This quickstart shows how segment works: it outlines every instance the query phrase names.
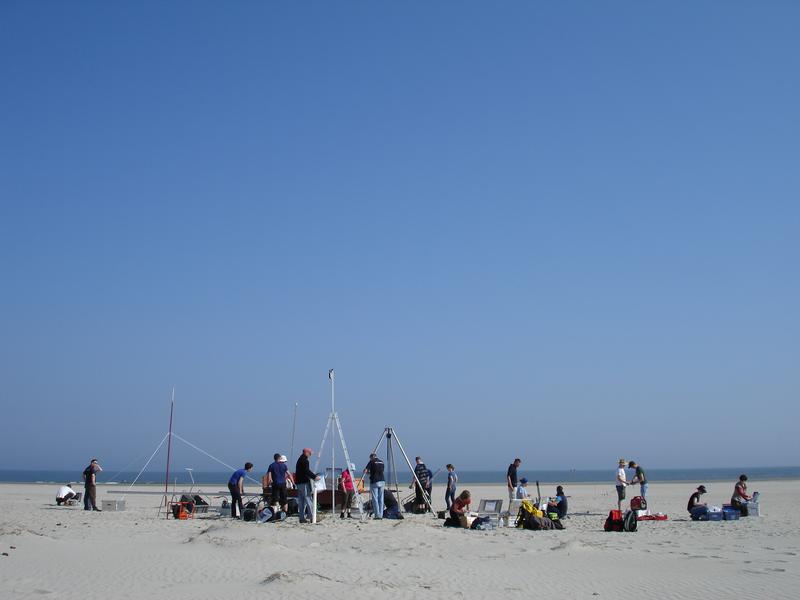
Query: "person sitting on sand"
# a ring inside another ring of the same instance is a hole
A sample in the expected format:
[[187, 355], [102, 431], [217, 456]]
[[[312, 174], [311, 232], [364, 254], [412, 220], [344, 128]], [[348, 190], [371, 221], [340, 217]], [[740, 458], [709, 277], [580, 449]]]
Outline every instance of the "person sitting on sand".
[[527, 489], [528, 479], [524, 477], [519, 480], [519, 484], [516, 489], [515, 495], [516, 499], [529, 499], [530, 497], [529, 493]]
[[696, 490], [690, 497], [687, 506], [687, 511], [691, 514], [695, 508], [699, 507], [706, 506], [706, 504], [700, 502], [700, 496], [706, 493], [706, 489], [704, 485], [699, 485]]
[[462, 528], [468, 529], [469, 525], [466, 516], [468, 512], [471, 501], [471, 495], [468, 490], [464, 490], [454, 501], [450, 508], [450, 517], [458, 522]]
[[556, 491], [556, 496], [552, 498], [548, 504], [548, 513], [553, 512], [557, 514], [559, 519], [566, 518], [568, 510], [567, 498], [562, 486], [558, 485]]
[[746, 517], [749, 514], [747, 502], [752, 499], [752, 496], [748, 495], [747, 490], [747, 485], [746, 483], [748, 479], [746, 475], [742, 474], [735, 486], [731, 501], [731, 505], [736, 509], [740, 511], [742, 516]]
[[62, 504], [67, 505], [71, 499], [75, 498], [77, 494], [71, 487], [69, 483], [67, 483], [60, 487], [57, 493], [56, 500], [57, 506]]

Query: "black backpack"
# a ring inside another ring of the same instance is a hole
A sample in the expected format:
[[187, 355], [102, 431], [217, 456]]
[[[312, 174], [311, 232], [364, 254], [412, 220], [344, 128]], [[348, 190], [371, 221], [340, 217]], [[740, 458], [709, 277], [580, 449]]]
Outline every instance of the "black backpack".
[[628, 532], [633, 532], [637, 531], [638, 522], [637, 517], [635, 511], [629, 510], [625, 514], [623, 521], [623, 531]]

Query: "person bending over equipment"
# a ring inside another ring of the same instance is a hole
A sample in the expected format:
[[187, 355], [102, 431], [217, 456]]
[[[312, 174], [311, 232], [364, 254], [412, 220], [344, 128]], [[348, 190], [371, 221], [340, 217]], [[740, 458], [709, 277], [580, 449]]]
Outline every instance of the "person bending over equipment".
[[471, 493], [467, 490], [463, 490], [450, 507], [450, 517], [458, 522], [462, 528], [468, 529], [469, 525], [466, 517], [471, 501]]
[[742, 474], [735, 486], [731, 501], [731, 505], [736, 509], [740, 511], [742, 516], [747, 517], [749, 513], [747, 502], [753, 498], [747, 492], [747, 485], [746, 483], [748, 479], [746, 475]]
[[695, 508], [706, 506], [706, 504], [700, 501], [700, 496], [706, 493], [706, 489], [704, 485], [699, 485], [696, 490], [690, 497], [687, 506], [687, 511], [691, 514]]
[[237, 507], [238, 505], [240, 515], [243, 515], [243, 505], [242, 498], [244, 490], [244, 479], [246, 475], [253, 467], [253, 463], [246, 462], [243, 469], [240, 469], [234, 472], [228, 482], [228, 488], [232, 498], [231, 505], [231, 517], [237, 519]]
[[63, 503], [64, 505], [68, 505], [70, 500], [71, 500], [77, 496], [76, 492], [71, 488], [69, 482], [59, 488], [56, 498], [56, 502], [59, 506]]

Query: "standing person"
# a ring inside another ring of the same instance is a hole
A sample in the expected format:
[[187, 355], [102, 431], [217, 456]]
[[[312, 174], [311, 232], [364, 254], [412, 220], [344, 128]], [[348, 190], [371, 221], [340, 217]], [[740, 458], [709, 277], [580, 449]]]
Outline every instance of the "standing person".
[[626, 460], [622, 458], [619, 460], [616, 478], [616, 488], [618, 499], [618, 509], [622, 511], [622, 502], [626, 496], [625, 489], [628, 484], [625, 468], [626, 464]]
[[509, 466], [507, 472], [507, 485], [509, 497], [509, 503], [515, 499], [516, 489], [518, 485], [518, 477], [517, 472], [518, 468], [522, 462], [520, 458], [515, 458], [513, 462]]
[[270, 490], [270, 506], [279, 505], [281, 510], [286, 512], [288, 507], [287, 502], [287, 476], [288, 474], [287, 457], [276, 453], [274, 456], [274, 462], [268, 467], [267, 478]]
[[228, 482], [228, 488], [232, 498], [231, 505], [231, 517], [237, 520], [237, 505], [241, 517], [244, 511], [242, 498], [244, 491], [244, 480], [246, 475], [253, 467], [253, 463], [246, 462], [243, 469], [239, 469], [234, 472]]
[[640, 495], [644, 498], [646, 498], [648, 487], [647, 478], [645, 473], [641, 466], [634, 460], [628, 462], [628, 468], [635, 469], [635, 475], [629, 483], [630, 486], [638, 482], [640, 485]]
[[701, 502], [700, 496], [706, 493], [706, 489], [704, 485], [700, 485], [696, 490], [690, 497], [687, 506], [687, 511], [692, 514], [693, 509], [702, 506], [706, 506], [706, 504]]
[[380, 520], [383, 518], [384, 508], [384, 489], [385, 485], [384, 470], [384, 462], [374, 453], [370, 455], [370, 459], [362, 474], [368, 475], [370, 479], [370, 489], [372, 504], [373, 519]]
[[448, 464], [446, 468], [448, 472], [447, 477], [447, 486], [445, 495], [446, 509], [449, 510], [455, 499], [455, 495], [457, 486], [458, 478], [454, 465]]
[[749, 513], [747, 502], [753, 498], [747, 492], [747, 485], [746, 483], [748, 479], [747, 475], [741, 474], [735, 486], [733, 494], [731, 498], [731, 505], [736, 509], [740, 511], [742, 516], [747, 517]]
[[425, 498], [429, 485], [429, 470], [423, 461], [421, 457], [417, 456], [414, 471], [416, 477], [413, 486], [415, 490], [415, 503], [417, 511], [427, 512], [427, 502]]
[[88, 511], [91, 510], [99, 512], [102, 510], [96, 507], [96, 474], [103, 471], [97, 460], [93, 458], [88, 466], [83, 470], [83, 476], [85, 487], [84, 494], [84, 510]]
[[313, 510], [313, 488], [314, 482], [318, 480], [320, 476], [310, 470], [309, 459], [313, 454], [313, 450], [309, 448], [304, 448], [296, 463], [295, 483], [297, 488], [297, 493], [299, 517], [299, 523], [305, 523], [312, 518]]
[[351, 463], [348, 468], [343, 471], [341, 477], [341, 483], [342, 491], [345, 492], [345, 498], [342, 511], [340, 515], [340, 519], [351, 518], [351, 505], [355, 497], [355, 487], [352, 474], [355, 470], [355, 465]]

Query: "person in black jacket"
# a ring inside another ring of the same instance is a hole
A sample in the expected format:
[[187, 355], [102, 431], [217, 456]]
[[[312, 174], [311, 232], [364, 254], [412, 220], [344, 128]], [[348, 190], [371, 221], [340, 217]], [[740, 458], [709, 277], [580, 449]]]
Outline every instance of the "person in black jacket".
[[311, 517], [313, 509], [312, 505], [313, 497], [313, 486], [315, 481], [319, 479], [318, 475], [311, 471], [309, 464], [309, 457], [313, 454], [313, 450], [309, 448], [304, 448], [296, 464], [295, 481], [297, 489], [297, 495], [299, 518], [299, 523], [306, 523]]

